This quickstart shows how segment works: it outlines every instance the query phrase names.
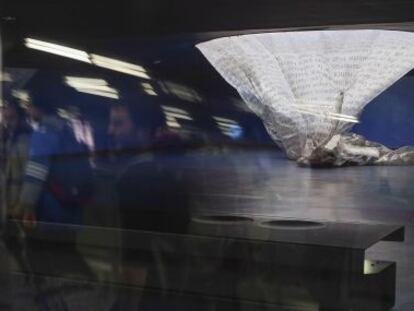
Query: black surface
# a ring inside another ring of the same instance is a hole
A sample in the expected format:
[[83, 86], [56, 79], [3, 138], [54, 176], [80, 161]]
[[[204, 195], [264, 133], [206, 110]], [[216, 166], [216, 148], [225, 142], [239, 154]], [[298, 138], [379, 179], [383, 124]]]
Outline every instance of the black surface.
[[[214, 245], [215, 241], [221, 238], [243, 241], [263, 243], [286, 243], [361, 250], [367, 249], [379, 241], [385, 241], [398, 234], [402, 239], [404, 230], [402, 225], [342, 223], [320, 222], [321, 226], [304, 228], [293, 227], [275, 228], [269, 228], [265, 223], [269, 221], [287, 221], [287, 219], [279, 218], [274, 219], [268, 218], [255, 218], [255, 222], [245, 222], [238, 224], [233, 221], [223, 225], [223, 221], [205, 223], [195, 220], [189, 226], [186, 233], [181, 232], [160, 232], [144, 230], [132, 230], [59, 224], [39, 223], [36, 229], [32, 234], [35, 239], [65, 242], [71, 236], [70, 232], [81, 232], [90, 238], [91, 245], [99, 247], [108, 247], [105, 240], [101, 238], [121, 231], [125, 237], [124, 247], [133, 248], [145, 248], [151, 239], [158, 238], [166, 239], [172, 244], [181, 244], [188, 240], [193, 240]], [[293, 224], [299, 220], [292, 220]]]
[[[317, 303], [322, 309], [345, 310], [387, 310], [395, 304], [396, 264], [378, 264], [368, 263], [368, 269], [364, 264], [364, 249], [358, 248], [357, 239], [372, 244], [402, 228], [400, 226], [324, 223], [322, 228], [304, 229], [304, 221], [293, 220], [294, 226], [287, 229], [279, 229], [267, 235], [255, 229], [254, 222], [247, 225], [235, 225], [232, 217], [230, 225], [222, 225], [226, 215], [219, 224], [198, 222], [190, 225], [187, 234], [143, 231], [123, 231], [122, 250], [126, 255], [118, 269], [145, 269], [148, 274], [143, 284], [136, 280], [131, 282], [126, 274], [113, 284], [124, 284], [162, 291], [151, 298], [165, 303], [158, 306], [161, 310], [168, 309], [176, 303], [181, 307], [191, 304], [198, 304], [210, 297], [234, 300], [233, 307], [252, 301], [277, 306], [297, 306]], [[108, 235], [108, 229], [42, 224], [31, 235], [27, 243], [30, 274], [57, 277], [66, 275], [92, 282], [97, 279], [87, 264], [88, 257], [83, 257], [77, 250], [78, 246], [92, 249], [113, 248], [104, 240]], [[73, 232], [81, 231], [90, 238], [87, 243], [74, 245]], [[273, 296], [267, 296], [256, 289], [256, 279], [266, 283], [266, 291], [274, 290]], [[221, 275], [219, 284], [212, 283], [211, 275]], [[176, 291], [185, 295], [177, 302], [174, 297]], [[318, 234], [310, 234], [310, 230], [319, 230]], [[287, 226], [288, 220], [277, 219]], [[199, 295], [194, 302], [190, 295]], [[64, 295], [68, 290], [60, 290]], [[248, 231], [254, 232], [253, 238]], [[258, 224], [266, 219], [259, 219]], [[282, 284], [285, 290], [279, 289]]]
[[371, 0], [367, 1], [353, 0], [319, 0], [315, 1], [301, 0], [219, 0], [211, 1], [170, 0], [116, 1], [104, 2], [86, 1], [82, 2], [65, 0], [57, 2], [46, 1], [12, 0], [2, 1], [2, 16], [10, 23], [16, 22], [20, 29], [29, 29], [34, 34], [56, 34], [67, 37], [73, 35], [87, 37], [94, 36], [150, 34], [165, 33], [218, 31], [307, 26], [319, 26], [345, 24], [393, 22], [403, 22], [412, 21], [413, 2], [409, 0]]

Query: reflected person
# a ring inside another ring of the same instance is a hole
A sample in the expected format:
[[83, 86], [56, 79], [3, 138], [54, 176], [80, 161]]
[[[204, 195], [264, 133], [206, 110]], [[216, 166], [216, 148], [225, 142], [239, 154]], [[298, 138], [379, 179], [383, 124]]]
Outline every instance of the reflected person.
[[13, 290], [11, 274], [11, 262], [10, 251], [12, 250], [18, 262], [22, 262], [20, 254], [17, 249], [21, 246], [20, 240], [19, 227], [7, 221], [10, 218], [15, 219], [21, 217], [21, 211], [19, 205], [20, 192], [22, 184], [30, 137], [30, 128], [26, 123], [23, 109], [19, 105], [18, 100], [12, 99], [4, 103], [2, 110], [2, 121], [0, 129], [1, 165], [1, 211], [0, 238], [0, 310], [13, 310], [12, 296]]
[[2, 116], [3, 118], [0, 130], [1, 144], [1, 162], [4, 185], [2, 185], [2, 202], [7, 208], [7, 214], [9, 218], [19, 218], [23, 215], [19, 205], [20, 196], [30, 144], [31, 129], [25, 120], [25, 114], [23, 110], [16, 99], [12, 99], [6, 102], [2, 109]]
[[72, 129], [67, 122], [56, 115], [53, 105], [35, 93], [32, 97], [28, 105], [27, 111], [34, 128], [22, 192], [21, 201], [23, 212], [23, 223], [28, 228], [34, 227], [38, 218], [42, 221], [75, 224], [81, 224], [81, 207], [87, 200], [92, 188], [92, 170], [89, 160], [89, 150], [85, 145], [77, 141]]
[[[169, 277], [175, 272], [167, 268], [162, 260], [172, 255], [164, 256], [164, 248], [169, 246], [166, 240], [155, 232], [185, 232], [189, 221], [188, 179], [183, 169], [183, 164], [188, 164], [182, 152], [176, 152], [175, 148], [160, 151], [156, 151], [155, 135], [143, 137], [140, 127], [133, 113], [138, 113], [133, 107], [120, 104], [111, 108], [110, 119], [108, 130], [116, 147], [117, 164], [116, 186], [123, 229], [154, 232], [153, 237], [148, 240], [149, 249], [142, 249], [144, 245], [134, 245], [130, 248], [124, 250], [123, 262], [123, 278], [126, 283], [145, 287], [164, 288], [173, 280]], [[142, 301], [127, 296], [121, 305], [125, 308], [149, 303], [145, 295]], [[124, 231], [123, 237], [124, 243], [133, 244], [129, 236], [132, 231]], [[160, 280], [167, 280], [167, 284]], [[150, 133], [150, 129], [145, 132]]]
[[184, 231], [188, 220], [188, 189], [189, 179], [184, 171], [184, 167], [189, 161], [179, 148], [159, 143], [155, 134], [151, 136], [147, 134], [150, 130], [140, 128], [136, 121], [134, 113], [139, 113], [130, 106], [121, 104], [112, 107], [110, 115], [110, 122], [108, 131], [116, 147], [118, 163], [117, 186], [119, 197], [119, 204], [124, 219], [123, 223], [124, 227], [132, 229], [141, 229], [163, 231]]
[[[82, 255], [78, 252], [77, 245], [78, 226], [70, 226], [74, 224], [82, 224], [83, 207], [92, 191], [92, 171], [89, 161], [89, 150], [86, 146], [77, 141], [73, 130], [67, 121], [57, 116], [54, 105], [49, 101], [47, 96], [32, 91], [27, 111], [33, 130], [26, 167], [20, 202], [23, 213], [23, 224], [26, 230], [27, 265], [33, 281], [35, 295], [43, 298], [41, 302], [47, 308], [53, 308], [53, 296], [46, 293], [45, 288], [55, 289], [55, 295], [60, 297], [62, 307], [66, 310], [75, 310], [70, 306], [74, 304], [71, 295], [79, 295], [81, 291], [66, 292], [64, 284], [71, 284], [65, 277], [91, 277], [91, 272]], [[47, 233], [46, 237], [39, 238], [36, 234], [36, 227], [41, 227], [43, 233]], [[64, 240], [57, 242], [48, 238], [52, 236], [58, 236]], [[49, 226], [51, 223], [68, 224], [65, 226]], [[63, 279], [57, 282], [52, 278], [57, 276]], [[41, 275], [53, 276], [46, 279]]]
[[149, 147], [151, 142], [149, 129], [147, 128], [140, 127], [138, 123], [137, 116], [140, 112], [131, 105], [119, 103], [111, 107], [108, 129], [108, 133], [110, 137], [113, 151], [117, 152], [116, 155], [118, 160], [127, 160], [132, 158], [136, 155], [137, 151], [142, 151]]

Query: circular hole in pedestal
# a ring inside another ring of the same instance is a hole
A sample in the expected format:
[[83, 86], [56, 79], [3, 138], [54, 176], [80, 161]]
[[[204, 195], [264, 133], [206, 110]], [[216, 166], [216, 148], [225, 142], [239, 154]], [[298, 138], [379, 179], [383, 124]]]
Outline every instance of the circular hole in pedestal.
[[211, 215], [207, 216], [200, 216], [192, 218], [192, 221], [199, 223], [212, 224], [221, 224], [219, 225], [225, 224], [223, 225], [230, 224], [241, 224], [248, 223], [253, 221], [253, 219], [248, 217], [243, 216], [229, 215]]
[[294, 220], [274, 220], [272, 221], [268, 221], [261, 223], [261, 226], [269, 228], [277, 229], [290, 230], [301, 230], [320, 229], [325, 227], [325, 224], [323, 223], [318, 222], [314, 221]]

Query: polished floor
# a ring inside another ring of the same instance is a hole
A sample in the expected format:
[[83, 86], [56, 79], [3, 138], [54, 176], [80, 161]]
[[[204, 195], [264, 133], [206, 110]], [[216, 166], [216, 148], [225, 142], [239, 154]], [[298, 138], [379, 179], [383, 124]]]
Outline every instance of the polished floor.
[[211, 158], [208, 166], [215, 169], [205, 170], [205, 186], [210, 192], [201, 194], [203, 200], [198, 201], [198, 210], [203, 213], [233, 213], [247, 215], [254, 215], [345, 222], [397, 224], [404, 225], [406, 230], [404, 243], [380, 242], [368, 250], [369, 257], [397, 262], [397, 301], [395, 310], [408, 311], [414, 309], [414, 267], [412, 263], [414, 256], [414, 167], [350, 167], [331, 169], [312, 169], [298, 167], [295, 162], [287, 161], [282, 154], [269, 151], [259, 152], [236, 153], [224, 160]]
[[[414, 167], [351, 167], [331, 169], [318, 169], [300, 168], [293, 162], [286, 160], [282, 154], [274, 150], [252, 151], [234, 151], [207, 153], [194, 153], [184, 160], [180, 157], [169, 159], [169, 163], [174, 169], [191, 176], [192, 182], [188, 188], [191, 214], [193, 218], [202, 215], [237, 215], [255, 218], [290, 218], [332, 222], [373, 223], [404, 225], [406, 229], [405, 242], [381, 242], [368, 249], [369, 258], [393, 261], [397, 262], [397, 298], [395, 311], [411, 311], [414, 306], [414, 268], [411, 263], [414, 253], [414, 194], [412, 187], [414, 180]], [[136, 266], [121, 266], [131, 279], [131, 284], [125, 279], [125, 286], [112, 287], [112, 273], [121, 257], [114, 251], [122, 237], [122, 221], [117, 221], [118, 210], [112, 204], [114, 198], [106, 186], [101, 186], [108, 190], [100, 192], [94, 204], [85, 209], [85, 222], [97, 228], [114, 228], [97, 236], [90, 235], [87, 230], [78, 230], [79, 254], [60, 252], [51, 253], [47, 247], [43, 249], [44, 253], [39, 255], [43, 271], [50, 271], [51, 276], [43, 276], [43, 281], [35, 283], [27, 281], [21, 270], [14, 273], [13, 278], [19, 290], [13, 293], [13, 301], [19, 301], [17, 310], [31, 310], [34, 305], [39, 306], [39, 299], [43, 299], [49, 310], [137, 310], [138, 302], [142, 297], [139, 288], [134, 288], [148, 271], [141, 270]], [[248, 304], [243, 306], [237, 304], [234, 310], [256, 310], [254, 306]], [[317, 310], [317, 306], [297, 306], [290, 310]], [[109, 251], [101, 247], [88, 247], [95, 244], [103, 245], [103, 241], [114, 246]], [[206, 303], [206, 310], [219, 310], [216, 302]], [[183, 305], [177, 297], [175, 304], [169, 310], [183, 309]], [[88, 267], [80, 269], [79, 257], [84, 257]], [[162, 306], [149, 303], [148, 310], [161, 310]], [[52, 266], [59, 266], [56, 271], [67, 271], [53, 275]], [[98, 281], [91, 284], [89, 274], [94, 274], [93, 279]], [[259, 306], [257, 310], [277, 310]], [[195, 306], [190, 303], [184, 309], [191, 309]], [[76, 266], [75, 271], [71, 271], [70, 266]], [[232, 301], [219, 302], [225, 305]], [[160, 245], [167, 249], [169, 245]]]

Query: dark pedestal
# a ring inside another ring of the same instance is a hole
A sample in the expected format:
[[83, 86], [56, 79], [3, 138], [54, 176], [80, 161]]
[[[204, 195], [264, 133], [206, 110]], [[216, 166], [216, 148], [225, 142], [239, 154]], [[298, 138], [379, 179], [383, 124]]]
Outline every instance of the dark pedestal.
[[[172, 310], [170, 306], [190, 306], [202, 310], [231, 310], [230, 305], [236, 310], [258, 310], [362, 310], [382, 311], [391, 309], [395, 302], [396, 263], [368, 260], [365, 256], [365, 250], [379, 241], [402, 241], [404, 237], [403, 227], [377, 224], [327, 223], [256, 218], [226, 217], [195, 218], [184, 233], [131, 230], [122, 231], [122, 251], [125, 255], [119, 266], [113, 266], [114, 270], [134, 271], [145, 270], [146, 278], [139, 280], [130, 275], [118, 274], [108, 286], [128, 286], [130, 291], [138, 290], [143, 291], [142, 310], [152, 310], [150, 306], [158, 306], [155, 310]], [[68, 237], [68, 230], [82, 230], [83, 238], [77, 240], [78, 245], [92, 253], [96, 250], [106, 249], [116, 251], [113, 243], [109, 245], [112, 236], [121, 234], [119, 230], [98, 228], [41, 224], [31, 238], [49, 244], [47, 256], [54, 256], [54, 261], [66, 262], [65, 246], [74, 243]], [[47, 267], [38, 266], [33, 273], [65, 277]], [[83, 273], [83, 278], [89, 282], [97, 282], [94, 276]], [[96, 256], [93, 261], [99, 262], [100, 258]]]

